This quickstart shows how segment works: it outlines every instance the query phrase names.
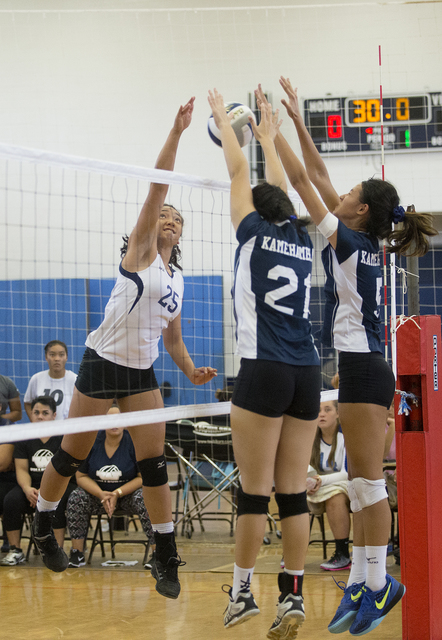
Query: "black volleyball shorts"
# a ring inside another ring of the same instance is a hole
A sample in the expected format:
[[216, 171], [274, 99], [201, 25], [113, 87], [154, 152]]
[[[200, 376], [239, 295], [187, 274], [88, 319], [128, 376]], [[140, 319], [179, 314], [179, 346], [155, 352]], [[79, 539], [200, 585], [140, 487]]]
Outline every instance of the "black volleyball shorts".
[[319, 414], [321, 383], [322, 383], [319, 365], [307, 366], [296, 366], [274, 361], [246, 359], [242, 358], [240, 370], [236, 379], [231, 403], [239, 407], [264, 416], [273, 417], [280, 417], [284, 414], [303, 420], [315, 420]]
[[395, 386], [395, 380], [391, 368], [380, 352], [358, 353], [340, 352], [339, 357], [339, 403], [364, 403], [380, 405], [389, 408], [394, 398]]
[[130, 368], [113, 363], [101, 357], [93, 350], [87, 347], [84, 353], [75, 385], [80, 392], [92, 398], [103, 399], [122, 398], [159, 388], [152, 365], [147, 370]]

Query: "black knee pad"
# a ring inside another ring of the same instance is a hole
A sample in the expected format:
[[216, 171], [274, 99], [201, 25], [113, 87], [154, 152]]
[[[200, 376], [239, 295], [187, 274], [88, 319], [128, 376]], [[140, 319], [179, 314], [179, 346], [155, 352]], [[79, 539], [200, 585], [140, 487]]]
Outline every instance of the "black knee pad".
[[289, 517], [309, 512], [307, 501], [307, 495], [306, 490], [297, 494], [289, 494], [275, 493], [275, 499], [278, 505], [280, 520]]
[[150, 487], [154, 487], [161, 486], [168, 483], [168, 479], [167, 464], [165, 456], [162, 455], [157, 457], [145, 459], [137, 462], [140, 473], [141, 473], [143, 486]]
[[267, 514], [270, 497], [266, 496], [254, 495], [244, 493], [241, 486], [237, 492], [237, 502], [238, 500], [237, 513], [238, 516], [246, 514]]
[[72, 456], [60, 447], [51, 459], [52, 465], [57, 473], [64, 477], [70, 477], [74, 475], [79, 468], [83, 460], [78, 459]]

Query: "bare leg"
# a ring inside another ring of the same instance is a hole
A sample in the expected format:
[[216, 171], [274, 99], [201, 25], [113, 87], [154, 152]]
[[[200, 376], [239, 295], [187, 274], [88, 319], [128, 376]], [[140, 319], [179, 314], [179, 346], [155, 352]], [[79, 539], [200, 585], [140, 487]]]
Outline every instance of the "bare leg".
[[[137, 460], [139, 461], [160, 456], [164, 454], [165, 430], [165, 423], [138, 425], [129, 429], [135, 448]], [[143, 485], [143, 494], [145, 505], [152, 523], [156, 524], [172, 522], [172, 510], [170, 489], [168, 483], [157, 487], [147, 487]], [[119, 400], [120, 411], [132, 411], [149, 410], [163, 408], [163, 403], [160, 391], [158, 389]]]
[[[295, 494], [305, 491], [307, 471], [317, 424], [317, 420], [311, 421], [299, 420], [288, 416], [284, 416], [280, 439], [277, 452], [275, 468], [275, 488], [278, 493]], [[309, 525], [309, 513], [303, 514], [282, 519], [281, 524], [284, 561], [286, 569], [300, 571], [304, 570], [305, 558], [308, 547], [310, 534]]]
[[350, 521], [349, 500], [345, 493], [340, 493], [333, 496], [326, 501], [326, 513], [331, 530], [335, 539], [341, 540], [349, 537], [350, 529]]
[[[155, 539], [155, 555], [152, 561], [151, 572], [156, 581], [156, 590], [163, 596], [176, 599], [180, 592], [180, 586], [178, 578], [178, 570], [181, 560], [177, 554], [173, 524], [172, 508], [170, 487], [167, 482], [159, 486], [145, 486], [143, 481], [143, 494], [144, 502], [153, 526]], [[130, 429], [135, 448], [137, 461], [159, 457], [164, 454], [165, 432], [165, 422], [148, 425], [139, 425]], [[164, 407], [159, 389], [150, 391], [125, 398], [118, 403], [123, 411], [151, 410]], [[163, 525], [159, 531], [159, 525]]]
[[[231, 414], [232, 438], [236, 461], [241, 474], [241, 483], [244, 492], [253, 495], [270, 496], [272, 490], [276, 453], [278, 446], [282, 423], [282, 418], [268, 418], [232, 405]], [[236, 531], [235, 562], [238, 567], [252, 568], [255, 564], [263, 538], [265, 530], [266, 516], [257, 514], [245, 514], [238, 518]]]
[[[355, 403], [345, 403], [339, 405], [339, 414], [345, 441], [350, 470], [351, 478], [362, 477], [369, 480], [378, 480], [383, 478], [383, 470], [382, 465], [385, 440], [385, 429], [387, 422], [388, 410], [378, 405]], [[362, 510], [363, 526], [365, 545], [376, 546], [388, 545], [391, 522], [391, 516], [387, 497], [383, 500]]]
[[72, 547], [72, 549], [82, 552], [84, 551], [84, 546], [85, 540], [83, 539], [71, 539]]
[[[56, 572], [64, 571], [68, 565], [68, 558], [58, 543], [58, 539], [63, 544], [64, 539], [55, 534], [52, 528], [52, 517], [56, 511], [40, 511], [38, 501], [33, 524], [34, 539], [42, 556], [43, 561], [48, 568]], [[71, 478], [62, 476], [54, 469], [51, 461], [46, 468], [41, 481], [39, 498], [52, 502], [58, 502], [62, 497]], [[69, 417], [91, 416], [105, 414], [112, 403], [112, 400], [103, 400], [93, 399], [81, 393], [75, 388], [70, 408]], [[96, 432], [89, 432], [64, 436], [62, 443], [62, 448], [75, 458], [82, 460], [86, 458], [95, 440]]]

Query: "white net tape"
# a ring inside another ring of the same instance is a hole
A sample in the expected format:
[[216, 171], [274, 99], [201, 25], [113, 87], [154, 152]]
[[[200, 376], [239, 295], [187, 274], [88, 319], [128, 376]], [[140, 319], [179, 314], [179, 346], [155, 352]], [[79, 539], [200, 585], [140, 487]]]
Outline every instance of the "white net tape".
[[[225, 415], [230, 413], [231, 402], [218, 402], [216, 403], [177, 406], [153, 410], [149, 410], [109, 415], [91, 416], [62, 420], [5, 426], [0, 429], [0, 444], [45, 437], [87, 432], [140, 425], [147, 425], [162, 422], [168, 422], [201, 417]], [[335, 400], [338, 396], [338, 390], [321, 391], [321, 402]]]

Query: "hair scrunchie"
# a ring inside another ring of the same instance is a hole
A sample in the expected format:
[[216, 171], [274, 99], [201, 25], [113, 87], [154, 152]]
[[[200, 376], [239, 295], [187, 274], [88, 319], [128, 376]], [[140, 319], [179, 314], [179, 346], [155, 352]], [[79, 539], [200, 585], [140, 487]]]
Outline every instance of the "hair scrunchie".
[[290, 215], [289, 217], [290, 221], [294, 222], [295, 221], [297, 220], [297, 216], [295, 215]]
[[393, 211], [393, 221], [396, 225], [397, 224], [403, 221], [405, 217], [405, 209], [400, 205], [396, 207], [395, 207]]

